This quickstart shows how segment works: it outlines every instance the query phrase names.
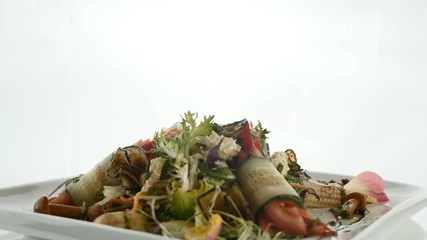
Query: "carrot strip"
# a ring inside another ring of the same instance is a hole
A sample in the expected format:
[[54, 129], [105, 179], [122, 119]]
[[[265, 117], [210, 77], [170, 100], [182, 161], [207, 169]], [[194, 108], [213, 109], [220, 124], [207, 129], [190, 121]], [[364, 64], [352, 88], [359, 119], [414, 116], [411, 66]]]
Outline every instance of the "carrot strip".
[[132, 205], [134, 204], [134, 200], [133, 199], [125, 198], [123, 195], [119, 197], [119, 200], [126, 204]]
[[139, 205], [139, 201], [143, 195], [144, 196], [147, 195], [147, 192], [143, 191], [138, 192], [134, 197], [133, 200], [133, 206], [131, 211], [132, 213], [136, 213], [138, 210]]

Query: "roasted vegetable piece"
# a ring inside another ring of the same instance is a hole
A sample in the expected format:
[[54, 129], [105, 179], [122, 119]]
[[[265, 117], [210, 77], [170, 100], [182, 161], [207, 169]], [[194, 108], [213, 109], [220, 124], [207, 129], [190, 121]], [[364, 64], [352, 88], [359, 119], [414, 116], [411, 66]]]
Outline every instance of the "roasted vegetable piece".
[[227, 194], [225, 203], [229, 206], [234, 206], [236, 211], [237, 210], [238, 215], [234, 215], [241, 217], [246, 220], [253, 220], [253, 217], [249, 209], [249, 205], [246, 199], [246, 198], [240, 188], [236, 184], [232, 184], [230, 187], [225, 189], [226, 194]]
[[280, 231], [299, 236], [329, 236], [336, 235], [336, 232], [332, 231], [324, 224], [311, 217], [303, 208], [303, 201], [296, 192], [276, 169], [272, 163], [268, 159], [262, 158], [251, 158], [240, 166], [237, 173], [240, 184], [248, 199], [251, 211], [255, 215], [255, 219], [260, 226], [267, 230]]
[[222, 219], [220, 215], [219, 214], [215, 214], [209, 219], [209, 223], [205, 226], [196, 227], [188, 229], [185, 235], [185, 239], [188, 240], [213, 240], [217, 237], [221, 230], [222, 223]]
[[[295, 186], [298, 188], [302, 187], [315, 193], [314, 194], [306, 193], [304, 199], [305, 207], [310, 208], [340, 208], [342, 204], [346, 201], [349, 195], [352, 197], [352, 193], [363, 196], [365, 202], [373, 203], [374, 202], [383, 202], [389, 200], [384, 190], [385, 183], [376, 173], [370, 172], [363, 172], [352, 179], [345, 182], [342, 179], [342, 184], [335, 182], [327, 182], [319, 181], [308, 178], [306, 174], [302, 177], [302, 186]], [[363, 202], [361, 197], [359, 202]]]
[[[236, 184], [232, 184], [230, 187], [215, 188], [202, 195], [197, 199], [197, 203], [200, 208], [204, 214], [206, 218], [212, 217], [212, 213], [227, 213], [233, 215], [237, 217], [241, 217], [246, 220], [252, 220], [253, 218], [250, 212], [248, 203], [245, 197], [239, 188]], [[227, 220], [227, 217], [224, 217], [224, 220]]]
[[60, 204], [50, 202], [47, 195], [41, 197], [35, 202], [34, 207], [34, 212], [45, 214], [47, 214], [64, 217], [76, 219], [80, 219], [84, 220], [93, 221], [95, 218], [104, 213], [102, 207], [98, 203], [88, 207], [82, 206], [83, 207], [74, 206], [70, 205]]
[[102, 192], [105, 185], [110, 186], [117, 186], [122, 184], [125, 189], [136, 189], [140, 186], [139, 182], [142, 173], [148, 171], [149, 165], [149, 160], [147, 159], [143, 149], [137, 146], [130, 146], [122, 149], [120, 148], [116, 151], [108, 156], [98, 164], [89, 172], [77, 178], [77, 179], [66, 185], [65, 189], [71, 198], [74, 205], [79, 206], [84, 203], [89, 206], [99, 201], [103, 198]]
[[103, 185], [114, 186], [121, 185], [120, 179], [116, 178], [109, 177], [106, 173], [108, 167], [113, 158], [114, 154], [112, 153], [99, 163], [92, 169], [87, 173], [77, 178], [73, 181], [66, 185], [65, 190], [68, 194], [72, 200], [74, 205], [80, 206], [84, 203], [87, 205], [91, 205], [102, 199]]
[[245, 126], [248, 122], [248, 120], [246, 119], [242, 119], [244, 120], [234, 122], [229, 124], [224, 125], [220, 125], [215, 123], [213, 127], [214, 131], [218, 133], [220, 135], [222, 135], [226, 137], [231, 137], [236, 138], [240, 132]]
[[344, 203], [341, 208], [342, 213], [341, 215], [345, 218], [349, 218], [349, 219], [353, 218], [354, 214], [357, 212], [364, 214], [366, 210], [366, 203], [367, 205], [366, 197], [362, 194], [357, 192], [353, 192], [345, 196]]
[[[289, 181], [291, 186], [299, 192], [299, 195], [304, 199], [304, 208], [336, 208], [341, 205], [345, 195], [345, 191], [342, 185], [334, 182], [324, 182], [313, 179], [298, 165], [296, 154], [292, 149], [289, 149], [284, 152], [275, 152], [270, 158], [270, 159], [280, 173]], [[280, 166], [285, 164], [287, 166]]]
[[141, 187], [141, 174], [148, 171], [149, 167], [149, 161], [146, 156], [145, 152], [141, 147], [135, 146], [129, 146], [124, 148], [120, 148], [115, 152], [109, 165], [107, 170], [107, 174], [109, 177], [116, 178], [118, 175], [124, 189], [129, 190], [137, 189]]
[[342, 204], [345, 195], [345, 191], [343, 187], [337, 183], [324, 183], [309, 179], [303, 181], [303, 186], [308, 189], [315, 192], [313, 193], [309, 192], [305, 193], [304, 204], [306, 208], [338, 208]]
[[117, 212], [112, 212], [106, 213], [98, 217], [94, 220], [94, 223], [102, 224], [121, 228], [143, 231], [147, 229], [149, 222], [146, 216], [142, 214], [137, 212], [125, 211], [119, 211]]

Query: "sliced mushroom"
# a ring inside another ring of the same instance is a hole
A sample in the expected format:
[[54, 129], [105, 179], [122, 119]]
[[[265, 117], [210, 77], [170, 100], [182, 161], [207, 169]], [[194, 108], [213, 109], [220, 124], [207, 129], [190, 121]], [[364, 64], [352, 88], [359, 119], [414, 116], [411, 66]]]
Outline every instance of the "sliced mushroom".
[[347, 194], [345, 198], [344, 199], [344, 203], [342, 206], [342, 213], [343, 217], [348, 218], [353, 218], [356, 212], [363, 213], [366, 211], [366, 202], [367, 204], [366, 198], [364, 195], [358, 192], [354, 192]]
[[91, 221], [93, 221], [95, 218], [104, 213], [102, 206], [95, 204], [86, 208], [83, 204], [80, 208], [79, 206], [67, 205], [63, 204], [49, 203], [49, 198], [45, 195], [39, 198], [36, 202], [34, 206], [34, 212], [39, 213], [70, 218], [77, 219], [81, 219]]
[[289, 149], [285, 151], [288, 157], [288, 165], [290, 169], [290, 170], [295, 171], [300, 171], [301, 169], [300, 165], [297, 162], [297, 158], [295, 152], [291, 149]]
[[34, 212], [39, 213], [45, 214], [49, 214], [49, 200], [47, 195], [42, 195], [35, 203], [33, 209]]
[[60, 216], [69, 218], [78, 219], [82, 219], [83, 214], [84, 212], [82, 208], [80, 207], [68, 205], [58, 204], [49, 204], [49, 211], [50, 215]]
[[295, 162], [297, 162], [296, 154], [295, 153], [292, 149], [289, 149], [285, 151], [290, 161]]

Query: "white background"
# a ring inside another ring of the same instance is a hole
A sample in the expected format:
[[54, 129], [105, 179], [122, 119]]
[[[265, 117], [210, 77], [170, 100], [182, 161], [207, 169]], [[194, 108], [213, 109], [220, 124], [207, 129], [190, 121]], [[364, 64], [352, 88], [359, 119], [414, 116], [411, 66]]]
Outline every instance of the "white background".
[[79, 174], [87, 171], [106, 155], [118, 148], [152, 136], [154, 132], [175, 123], [186, 110], [196, 111], [201, 115], [215, 115], [218, 123], [227, 123], [244, 118], [260, 122], [271, 131], [269, 142], [272, 151], [294, 149], [302, 166], [310, 170], [354, 175], [365, 170], [377, 171], [385, 179], [427, 187], [426, 167], [427, 119], [427, 46], [427, 1], [177, 1], [97, 1], [91, 0], [47, 1], [0, 0], [0, 187]]
[[[180, 115], [189, 110], [205, 115], [215, 115], [218, 123], [227, 123], [245, 118], [260, 122], [271, 131], [269, 142], [272, 151], [294, 149], [302, 166], [309, 170], [354, 175], [366, 170], [375, 171], [387, 180], [414, 184], [426, 188], [427, 98], [427, 2], [421, 0], [327, 1], [174, 1], [40, 0], [0, 0], [0, 188], [20, 184], [85, 173], [104, 157], [116, 149], [150, 137], [157, 131], [180, 120]], [[427, 210], [415, 217], [427, 232]]]

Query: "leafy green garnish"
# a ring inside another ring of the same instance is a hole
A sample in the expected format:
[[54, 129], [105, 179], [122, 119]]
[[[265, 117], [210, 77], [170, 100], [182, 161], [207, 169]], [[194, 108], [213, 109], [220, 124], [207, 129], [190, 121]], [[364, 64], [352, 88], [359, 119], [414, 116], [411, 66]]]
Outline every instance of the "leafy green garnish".
[[197, 115], [196, 113], [192, 113], [189, 111], [185, 113], [183, 118], [182, 119], [181, 124], [183, 128], [183, 136], [189, 140], [198, 136], [204, 136], [208, 135], [212, 132], [213, 128], [213, 122], [214, 116], [204, 117], [204, 119], [198, 126], [196, 123]]
[[257, 121], [259, 122], [255, 125], [251, 123], [253, 122], [249, 123], [251, 124], [251, 129], [252, 135], [254, 139], [259, 138], [262, 144], [264, 144], [266, 143], [267, 135], [271, 132], [263, 127], [260, 121]]
[[186, 220], [190, 218], [194, 215], [194, 210], [193, 205], [194, 207], [195, 202], [186, 192], [180, 191], [176, 191], [178, 192], [173, 193], [170, 198], [171, 202], [171, 211], [173, 215], [176, 219], [182, 220]]
[[203, 121], [198, 124], [196, 122], [197, 116], [198, 115], [189, 111], [182, 117], [180, 124], [181, 129], [177, 129], [177, 134], [170, 134], [165, 130], [160, 131], [162, 132], [156, 134], [154, 138], [155, 144], [154, 152], [158, 155], [166, 159], [165, 164], [168, 168], [164, 168], [166, 172], [162, 171], [161, 179], [169, 179], [169, 188], [172, 193], [181, 190], [185, 191], [190, 190], [189, 176], [189, 164], [188, 160], [190, 155], [190, 150], [196, 143], [196, 137], [205, 136], [211, 134], [213, 127], [213, 123], [212, 123], [214, 116], [204, 117]]
[[208, 163], [204, 162], [199, 165], [199, 175], [203, 176], [207, 176], [214, 179], [223, 181], [226, 183], [230, 183], [235, 180], [235, 176], [230, 169], [226, 166], [214, 168], [209, 168]]

